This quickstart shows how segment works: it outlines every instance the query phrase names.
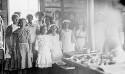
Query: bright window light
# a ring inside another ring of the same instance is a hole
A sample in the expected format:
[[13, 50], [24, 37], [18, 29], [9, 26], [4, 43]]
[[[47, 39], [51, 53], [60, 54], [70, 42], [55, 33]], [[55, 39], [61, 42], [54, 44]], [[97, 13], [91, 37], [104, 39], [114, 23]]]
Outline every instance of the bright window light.
[[27, 14], [32, 14], [34, 16], [34, 20], [36, 20], [35, 14], [38, 10], [39, 12], [39, 0], [9, 0], [9, 21], [10, 25], [12, 21], [11, 22], [11, 17], [14, 13], [15, 12], [21, 12], [21, 18], [26, 18]]

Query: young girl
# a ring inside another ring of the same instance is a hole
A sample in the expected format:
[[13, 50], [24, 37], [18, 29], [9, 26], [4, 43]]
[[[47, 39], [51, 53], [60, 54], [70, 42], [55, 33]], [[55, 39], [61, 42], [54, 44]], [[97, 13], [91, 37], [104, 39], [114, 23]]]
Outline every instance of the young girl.
[[78, 27], [77, 27], [74, 29], [75, 33], [75, 47], [76, 51], [83, 51], [83, 48], [85, 44], [85, 38], [86, 40], [85, 36], [86, 38], [85, 26], [84, 27], [83, 23], [79, 23]]
[[75, 51], [74, 46], [75, 46], [74, 42], [74, 38], [72, 30], [69, 29], [69, 25], [70, 21], [68, 20], [64, 20], [63, 23], [63, 28], [61, 32], [61, 37], [62, 45], [62, 49], [64, 53], [67, 52]]
[[11, 48], [13, 47], [12, 44], [12, 40], [13, 42], [12, 36], [13, 32], [19, 28], [19, 26], [17, 26], [19, 17], [17, 16], [19, 15], [14, 15], [16, 14], [12, 15], [12, 18], [13, 24], [9, 25], [6, 30], [5, 41], [5, 45], [6, 49], [5, 56], [6, 60], [5, 61], [5, 70], [9, 70], [7, 71], [12, 70], [17, 70], [18, 69], [17, 65], [17, 61], [15, 59], [18, 57], [16, 56], [17, 54], [16, 55], [17, 50], [13, 51], [15, 49]]
[[23, 74], [27, 73], [26, 72], [26, 69], [29, 68], [33, 67], [32, 66], [32, 57], [31, 52], [32, 54], [31, 50], [32, 52], [31, 43], [31, 36], [28, 29], [26, 27], [26, 23], [27, 25], [26, 19], [22, 18], [18, 20], [20, 21], [19, 22], [20, 28], [16, 30], [13, 34], [13, 41], [14, 39], [13, 43], [13, 47], [15, 50], [19, 50], [17, 51], [17, 55], [16, 55], [19, 60], [16, 61], [18, 61], [18, 65], [22, 67], [20, 68], [24, 70], [22, 70], [23, 72]]
[[53, 63], [57, 63], [61, 61], [62, 59], [63, 54], [62, 53], [61, 46], [61, 42], [59, 40], [59, 35], [57, 33], [57, 28], [58, 28], [54, 23], [52, 26], [51, 24], [50, 30], [50, 34], [49, 35], [51, 36], [52, 46], [52, 59]]
[[27, 28], [30, 30], [31, 38], [32, 49], [33, 55], [33, 67], [35, 67], [35, 65], [37, 57], [37, 51], [35, 49], [35, 42], [37, 34], [38, 27], [36, 23], [35, 25], [33, 22], [33, 15], [32, 14], [28, 14], [26, 18], [27, 18], [28, 22], [27, 24]]
[[36, 64], [37, 64], [37, 67], [42, 68], [43, 72], [41, 72], [46, 74], [50, 71], [48, 71], [49, 67], [52, 67], [52, 64], [51, 51], [52, 48], [51, 39], [49, 35], [47, 35], [47, 27], [46, 26], [42, 26], [41, 28], [40, 26], [40, 35], [37, 36], [36, 43], [36, 49], [38, 52], [38, 56]]

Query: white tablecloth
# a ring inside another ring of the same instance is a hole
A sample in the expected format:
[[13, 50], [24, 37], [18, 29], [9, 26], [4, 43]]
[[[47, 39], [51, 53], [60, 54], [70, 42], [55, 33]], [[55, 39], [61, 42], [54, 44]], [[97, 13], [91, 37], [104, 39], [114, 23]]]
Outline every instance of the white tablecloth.
[[115, 74], [125, 74], [125, 63], [120, 63], [122, 64], [118, 63], [120, 64], [108, 65], [103, 65], [99, 67], [103, 68], [106, 73]]

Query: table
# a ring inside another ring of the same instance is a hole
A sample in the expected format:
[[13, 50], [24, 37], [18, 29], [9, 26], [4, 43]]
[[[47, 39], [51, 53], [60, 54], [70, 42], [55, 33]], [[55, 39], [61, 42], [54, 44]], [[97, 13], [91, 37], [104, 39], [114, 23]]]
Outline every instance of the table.
[[117, 63], [113, 65], [105, 65], [99, 66], [104, 69], [105, 72], [112, 74], [125, 74], [125, 63]]
[[73, 52], [75, 51], [72, 52], [64, 53], [64, 56], [63, 61], [67, 63], [65, 64], [71, 65], [69, 66], [75, 67], [74, 72], [73, 70], [73, 74], [109, 74], [107, 73], [106, 73], [97, 69], [93, 67], [93, 68], [88, 66], [87, 64], [83, 64], [79, 63], [76, 62], [71, 60], [66, 59], [64, 59], [68, 57], [68, 58], [74, 55], [79, 54], [84, 54], [81, 52]]

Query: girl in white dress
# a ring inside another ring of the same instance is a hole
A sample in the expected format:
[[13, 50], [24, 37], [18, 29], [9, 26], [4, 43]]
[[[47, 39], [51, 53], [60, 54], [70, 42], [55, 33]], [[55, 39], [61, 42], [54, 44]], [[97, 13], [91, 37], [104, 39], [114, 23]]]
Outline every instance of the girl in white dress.
[[61, 61], [63, 56], [62, 52], [61, 48], [62, 50], [61, 46], [61, 42], [59, 40], [59, 35], [57, 33], [57, 28], [58, 28], [54, 23], [52, 26], [51, 24], [50, 30], [50, 34], [49, 35], [51, 36], [52, 46], [52, 59], [53, 63], [57, 63]]
[[64, 20], [63, 23], [63, 28], [61, 32], [61, 37], [62, 47], [63, 53], [68, 52], [75, 51], [75, 47], [74, 49], [75, 45], [74, 42], [73, 44], [74, 40], [74, 36], [72, 30], [69, 29], [69, 25], [70, 21], [66, 20]]
[[86, 35], [86, 34], [83, 24], [79, 24], [77, 29], [77, 26], [74, 31], [75, 31], [75, 38], [76, 42], [75, 43], [75, 47], [76, 51], [83, 51], [83, 46], [84, 48], [86, 37], [85, 39]]
[[41, 28], [40, 26], [40, 35], [37, 36], [36, 43], [36, 50], [38, 51], [38, 55], [37, 62], [36, 63], [39, 68], [45, 68], [52, 67], [52, 63], [51, 52], [52, 47], [51, 40], [50, 36], [46, 34], [47, 32], [47, 27], [46, 26], [42, 26]]

